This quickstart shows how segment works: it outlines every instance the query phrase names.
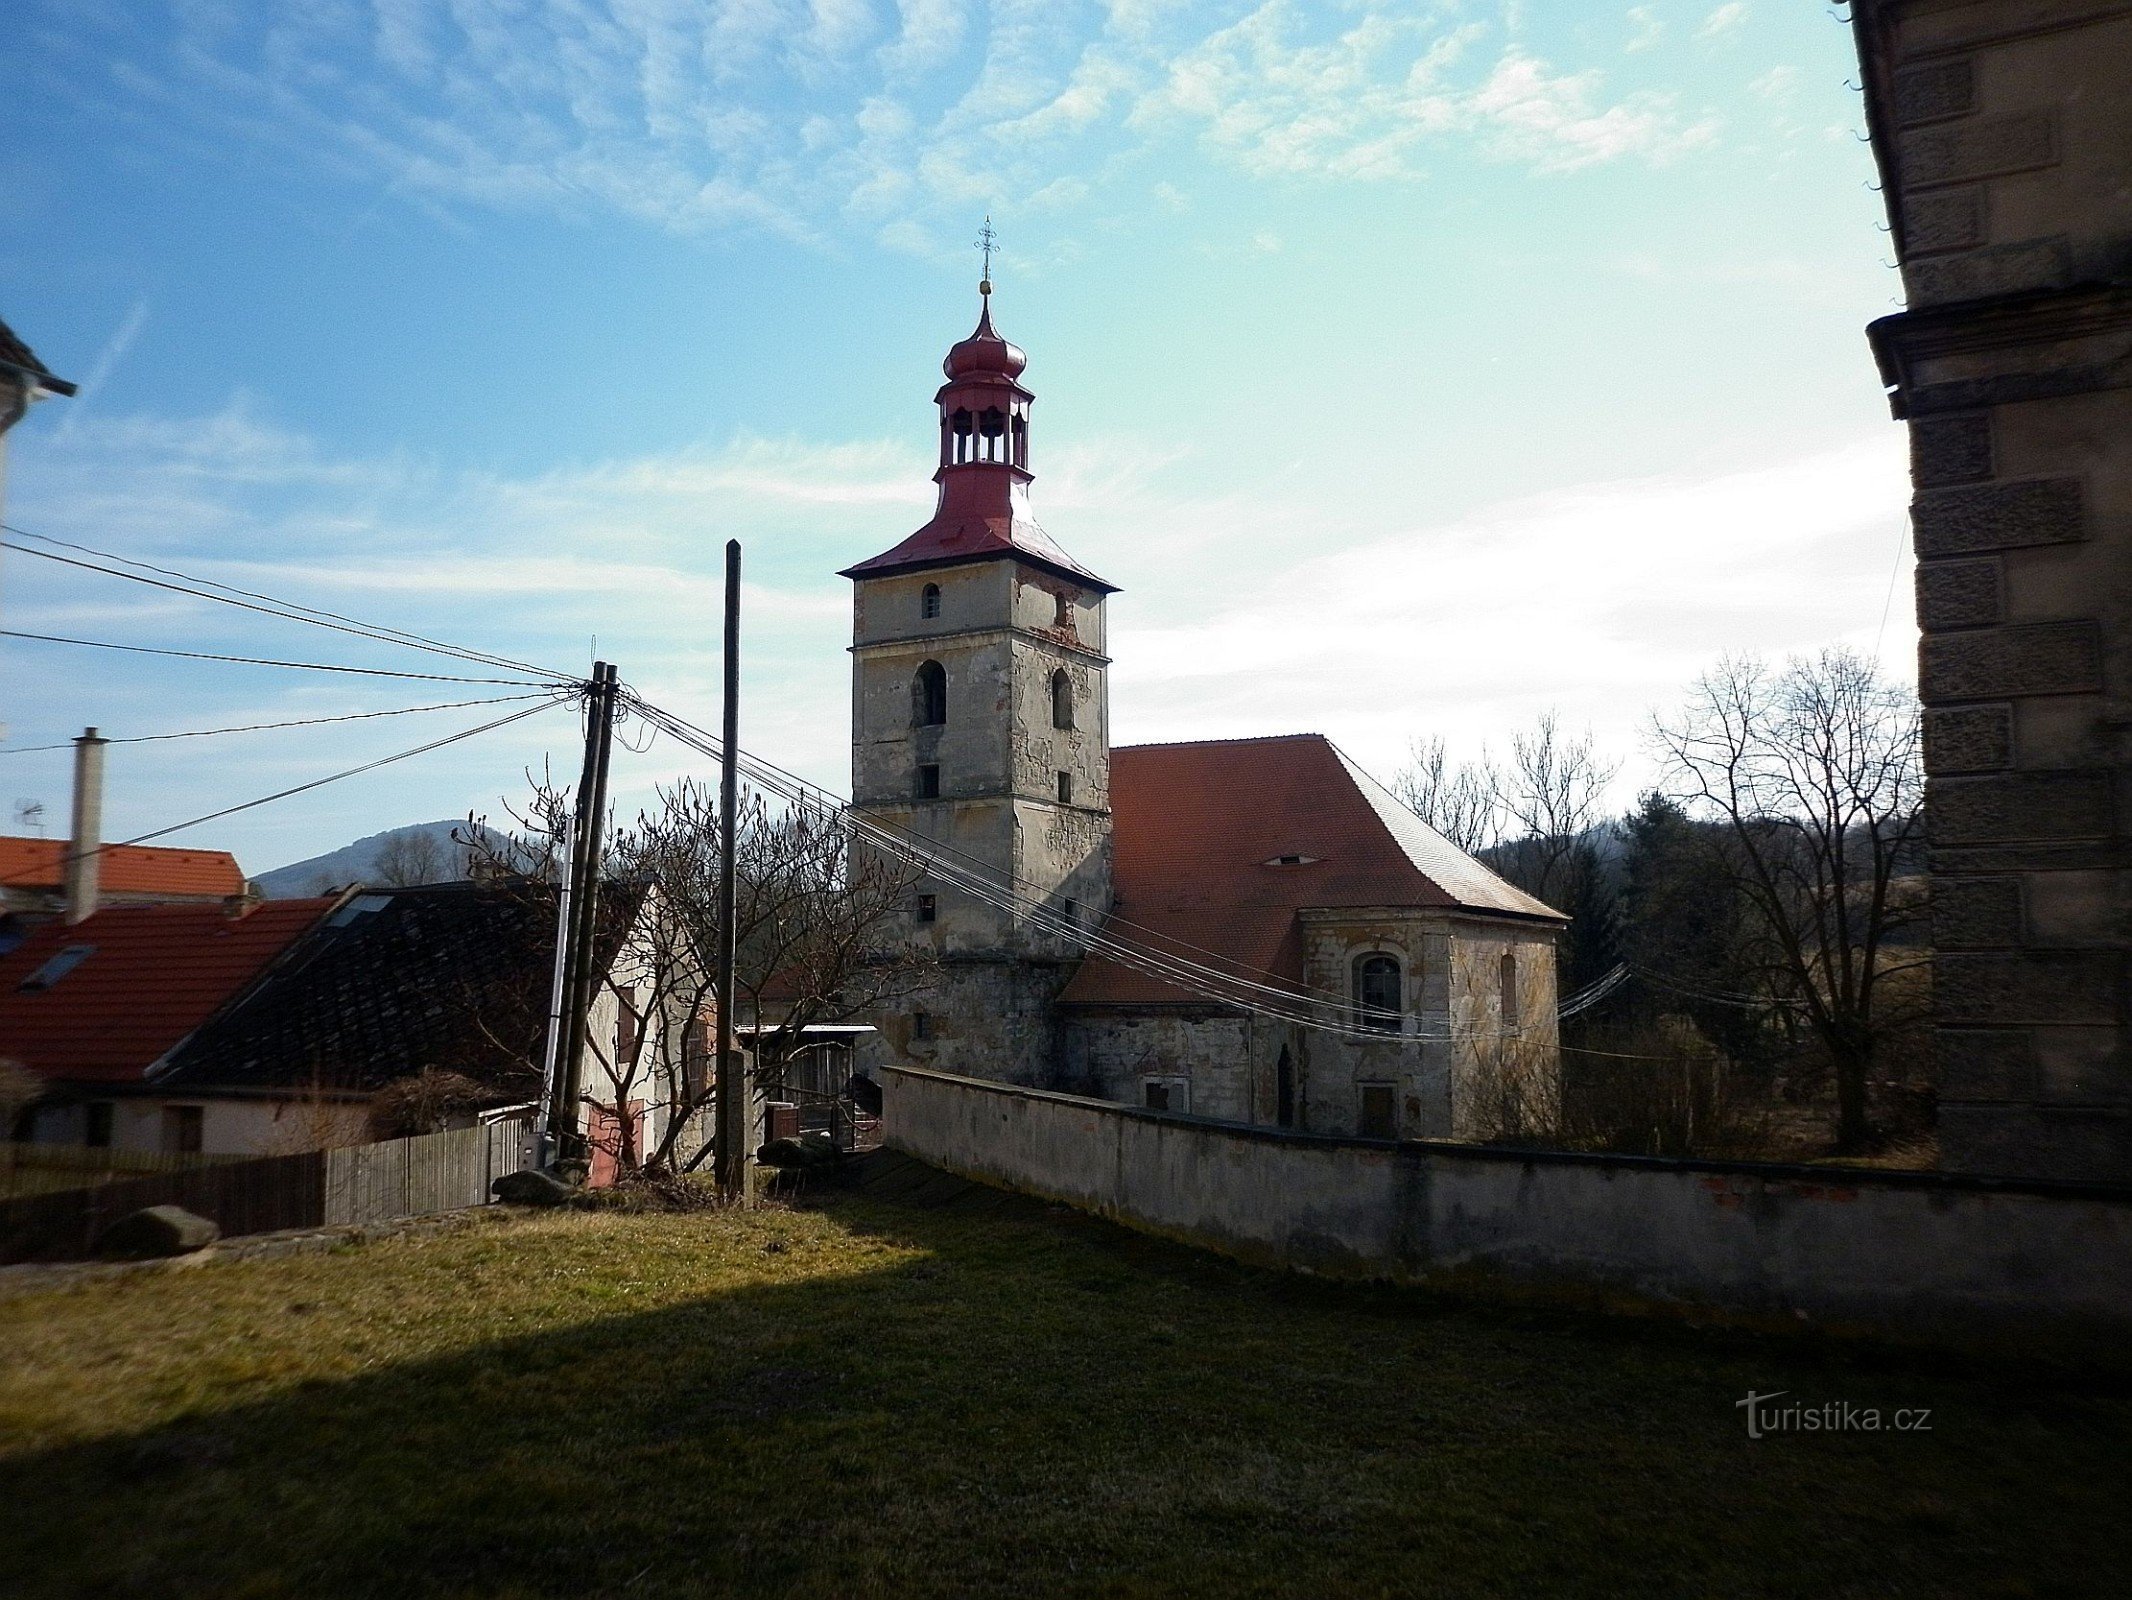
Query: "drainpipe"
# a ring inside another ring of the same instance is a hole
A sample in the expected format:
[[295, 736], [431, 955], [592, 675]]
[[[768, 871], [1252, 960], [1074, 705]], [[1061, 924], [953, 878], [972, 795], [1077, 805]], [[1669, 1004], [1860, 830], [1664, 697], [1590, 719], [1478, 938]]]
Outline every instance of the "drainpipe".
[[107, 743], [92, 726], [75, 740], [74, 782], [69, 846], [64, 870], [65, 922], [71, 926], [94, 914], [98, 900], [105, 749]]

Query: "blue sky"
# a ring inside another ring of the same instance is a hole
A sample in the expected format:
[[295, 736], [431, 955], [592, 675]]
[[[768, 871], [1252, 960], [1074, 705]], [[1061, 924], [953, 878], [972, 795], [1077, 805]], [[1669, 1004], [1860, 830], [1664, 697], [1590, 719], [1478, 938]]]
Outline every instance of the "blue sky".
[[[707, 722], [715, 712], [719, 544], [748, 546], [746, 743], [840, 790], [848, 773], [848, 563], [891, 545], [926, 516], [939, 355], [975, 318], [976, 226], [995, 220], [999, 324], [1031, 353], [1037, 515], [1069, 551], [1114, 582], [1112, 712], [1118, 742], [1322, 729], [1381, 772], [1429, 733], [1470, 754], [1551, 707], [1628, 758], [1624, 794], [1641, 778], [1640, 723], [1719, 653], [1857, 643], [1907, 677], [1915, 644], [1901, 542], [1904, 466], [1861, 330], [1897, 304], [1845, 25], [1828, 6], [1763, 0], [1670, 4], [966, 4], [959, 0], [290, 0], [22, 0], [0, 61], [0, 313], [83, 393], [43, 405], [10, 438], [10, 522], [569, 670], [605, 653], [650, 697]], [[0, 645], [9, 744], [182, 729], [458, 698], [452, 692]], [[497, 804], [529, 762], [573, 763], [570, 718], [556, 715], [187, 835], [264, 869], [382, 827]], [[472, 712], [115, 750], [110, 829], [140, 832], [449, 731]], [[4, 626], [188, 648], [387, 664], [379, 648], [56, 570], [9, 552], [0, 566]], [[0, 755], [0, 797], [65, 805], [64, 757]], [[692, 762], [661, 742], [617, 770], [630, 801]]]

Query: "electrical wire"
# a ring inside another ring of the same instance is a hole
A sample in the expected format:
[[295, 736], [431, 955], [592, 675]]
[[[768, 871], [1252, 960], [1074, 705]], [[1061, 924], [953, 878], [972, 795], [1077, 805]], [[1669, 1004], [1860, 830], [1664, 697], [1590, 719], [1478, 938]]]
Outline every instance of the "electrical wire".
[[[107, 744], [131, 744], [264, 731], [350, 721], [374, 719], [462, 708], [552, 698], [546, 691], [518, 695], [482, 698], [420, 706], [303, 718], [284, 721], [138, 736], [103, 738], [101, 742]], [[74, 740], [35, 746], [0, 747], [0, 757], [72, 749]]]
[[[118, 841], [102, 843], [90, 850], [69, 853], [61, 858], [62, 866], [116, 849], [140, 845], [207, 822], [236, 814], [452, 745], [535, 716], [570, 697], [546, 697], [543, 704], [532, 706], [423, 744], [247, 801]], [[12, 879], [0, 879], [0, 884], [17, 884], [30, 881], [19, 875]]]
[[[1312, 995], [1343, 1009], [1351, 1003], [1347, 994], [1295, 982], [1124, 918], [1112, 911], [1105, 925], [1128, 929], [1151, 940], [1233, 967], [1244, 973], [1279, 979], [1276, 984], [1260, 983], [1253, 977], [1239, 977], [1181, 955], [1169, 954], [1184, 968], [1200, 972], [1218, 981], [1269, 994], [1285, 1002], [1307, 1001]], [[844, 799], [744, 750], [738, 758], [764, 786], [827, 813], [844, 814], [850, 809]], [[994, 875], [991, 865], [937, 840], [920, 840], [908, 831], [851, 812], [851, 825], [862, 831], [888, 829], [906, 844], [915, 843], [924, 862], [945, 874], [951, 871], [941, 858], [945, 855], [958, 857], [990, 882]], [[659, 708], [653, 707], [662, 716], [669, 717], [710, 744], [693, 746], [716, 758], [718, 737]], [[1024, 898], [1015, 909], [1029, 909], [1041, 917], [1061, 918], [1041, 901]], [[1086, 931], [1068, 920], [1064, 923], [1071, 936], [1085, 939]], [[899, 848], [898, 854], [910, 855], [909, 848]], [[1004, 892], [1014, 893], [1010, 882]]]
[[[0, 546], [27, 555], [288, 620], [490, 666], [525, 672], [558, 681], [568, 681], [571, 676], [511, 658], [471, 649], [402, 630], [245, 589], [0, 522], [3, 531], [141, 570], [128, 572], [1, 540]], [[149, 571], [175, 583], [139, 575]]]
[[[1464, 1041], [1525, 1036], [1526, 1030], [1394, 1033], [1340, 1023], [1296, 1008], [1311, 1003], [1293, 989], [1278, 989], [1168, 957], [1099, 930], [1086, 929], [1047, 905], [992, 881], [991, 870], [976, 874], [945, 859], [937, 844], [863, 816], [822, 790], [742, 750], [735, 759], [759, 785], [788, 800], [826, 813], [843, 826], [903, 860], [925, 865], [939, 877], [994, 906], [1025, 917], [1029, 922], [1164, 983], [1241, 1010], [1294, 1025], [1371, 1043]], [[719, 755], [716, 737], [632, 694], [629, 700], [638, 715], [665, 728], [678, 741], [707, 755]], [[1273, 994], [1278, 1005], [1239, 996], [1237, 989]], [[1334, 1002], [1344, 1012], [1351, 1002], [1342, 994]]]
[[261, 658], [145, 646], [0, 628], [0, 637], [185, 659], [213, 661], [409, 680], [536, 688], [556, 687], [562, 680], [458, 676], [273, 658]]

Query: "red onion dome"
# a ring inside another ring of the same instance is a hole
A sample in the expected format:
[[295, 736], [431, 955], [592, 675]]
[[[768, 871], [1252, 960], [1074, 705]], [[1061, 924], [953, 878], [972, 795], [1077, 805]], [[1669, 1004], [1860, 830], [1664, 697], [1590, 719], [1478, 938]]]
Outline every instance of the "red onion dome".
[[952, 346], [943, 363], [945, 375], [952, 380], [978, 376], [1002, 376], [1011, 380], [1019, 377], [1028, 364], [1025, 352], [996, 333], [991, 323], [987, 296], [977, 329], [970, 336]]

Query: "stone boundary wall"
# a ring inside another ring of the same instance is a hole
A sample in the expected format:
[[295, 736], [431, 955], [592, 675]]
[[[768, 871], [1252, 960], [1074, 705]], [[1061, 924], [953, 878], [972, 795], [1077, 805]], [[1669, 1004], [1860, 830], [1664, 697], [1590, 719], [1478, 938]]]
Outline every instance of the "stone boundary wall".
[[1076, 1206], [1130, 1226], [1261, 1265], [1788, 1329], [1812, 1329], [2125, 1363], [2132, 1348], [2132, 1187], [2016, 1182], [1949, 1175], [1506, 1150], [1432, 1142], [1370, 1142], [1221, 1122], [904, 1067], [885, 1067], [884, 1137], [888, 1147], [960, 1175]]

